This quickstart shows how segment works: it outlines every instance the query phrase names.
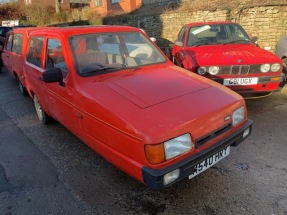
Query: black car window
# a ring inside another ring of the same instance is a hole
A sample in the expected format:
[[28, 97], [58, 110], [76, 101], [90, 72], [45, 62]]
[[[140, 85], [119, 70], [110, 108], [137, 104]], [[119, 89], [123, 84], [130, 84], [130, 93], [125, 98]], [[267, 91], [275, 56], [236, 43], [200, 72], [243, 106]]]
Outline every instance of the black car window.
[[6, 37], [6, 33], [13, 28], [7, 27], [0, 27], [0, 36], [4, 37], [5, 39]]

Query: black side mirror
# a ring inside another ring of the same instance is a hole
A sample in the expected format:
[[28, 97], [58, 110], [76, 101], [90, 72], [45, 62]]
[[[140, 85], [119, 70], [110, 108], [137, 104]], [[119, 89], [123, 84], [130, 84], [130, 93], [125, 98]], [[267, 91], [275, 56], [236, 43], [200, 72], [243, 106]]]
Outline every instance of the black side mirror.
[[257, 44], [258, 38], [257, 36], [252, 36], [251, 38], [251, 42], [255, 44]]
[[63, 75], [61, 69], [57, 68], [53, 68], [45, 70], [42, 74], [43, 81], [46, 83], [50, 83], [59, 82], [61, 86], [63, 82]]

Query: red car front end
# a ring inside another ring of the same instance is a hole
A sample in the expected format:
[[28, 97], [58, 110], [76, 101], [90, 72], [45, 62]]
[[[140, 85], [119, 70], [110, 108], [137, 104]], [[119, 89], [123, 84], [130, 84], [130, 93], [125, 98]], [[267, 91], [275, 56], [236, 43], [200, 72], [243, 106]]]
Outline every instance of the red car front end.
[[172, 52], [173, 58], [175, 64], [198, 74], [204, 76], [224, 85], [239, 93], [247, 93], [270, 92], [277, 90], [280, 83], [286, 78], [282, 72], [283, 66], [281, 60], [276, 56], [268, 51], [264, 50], [253, 44], [244, 29], [238, 24], [227, 22], [210, 22], [208, 23], [196, 23], [185, 25], [181, 30], [174, 44]]

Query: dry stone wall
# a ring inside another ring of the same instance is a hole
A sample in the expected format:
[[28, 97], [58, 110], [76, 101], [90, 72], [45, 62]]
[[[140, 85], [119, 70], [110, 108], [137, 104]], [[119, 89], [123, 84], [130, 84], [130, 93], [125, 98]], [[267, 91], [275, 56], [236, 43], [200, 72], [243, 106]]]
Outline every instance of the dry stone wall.
[[259, 39], [259, 45], [262, 47], [270, 47], [273, 52], [275, 51], [277, 41], [284, 35], [287, 35], [287, 6], [283, 7], [275, 6], [270, 6], [268, 7], [260, 7], [247, 9], [243, 10], [240, 16], [240, 24], [244, 27], [247, 32], [253, 33], [253, 32], [257, 34]]
[[113, 17], [109, 17], [104, 20], [104, 24], [121, 25], [127, 25], [141, 28], [145, 30], [149, 36], [157, 38], [157, 43], [162, 47], [167, 47], [175, 40], [182, 25], [192, 22], [211, 21], [224, 21], [224, 20], [237, 22], [242, 25], [245, 30], [250, 34], [255, 34], [259, 37], [258, 44], [262, 47], [267, 47], [274, 53], [277, 41], [284, 35], [287, 35], [287, 5], [281, 5], [279, 6], [265, 6], [248, 8], [244, 8], [233, 10], [217, 10], [189, 12], [174, 12], [168, 11], [164, 13], [153, 15], [148, 15], [132, 14]]

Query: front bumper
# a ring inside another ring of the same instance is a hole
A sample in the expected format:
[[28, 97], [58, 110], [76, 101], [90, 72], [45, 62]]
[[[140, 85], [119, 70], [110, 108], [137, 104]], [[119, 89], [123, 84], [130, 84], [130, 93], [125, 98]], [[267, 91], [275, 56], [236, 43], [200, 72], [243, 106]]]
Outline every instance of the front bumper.
[[[144, 183], [151, 188], [155, 190], [161, 190], [166, 187], [163, 182], [164, 175], [176, 169], [180, 169], [180, 175], [178, 179], [171, 183], [166, 186], [168, 186], [186, 178], [194, 172], [194, 166], [199, 163], [228, 146], [236, 146], [239, 144], [251, 134], [252, 124], [254, 123], [250, 120], [247, 120], [245, 124], [238, 130], [221, 140], [214, 144], [210, 147], [198, 153], [179, 162], [165, 168], [161, 169], [152, 169], [148, 167], [143, 167], [142, 172]], [[243, 136], [244, 131], [249, 128], [251, 132], [244, 139]]]

